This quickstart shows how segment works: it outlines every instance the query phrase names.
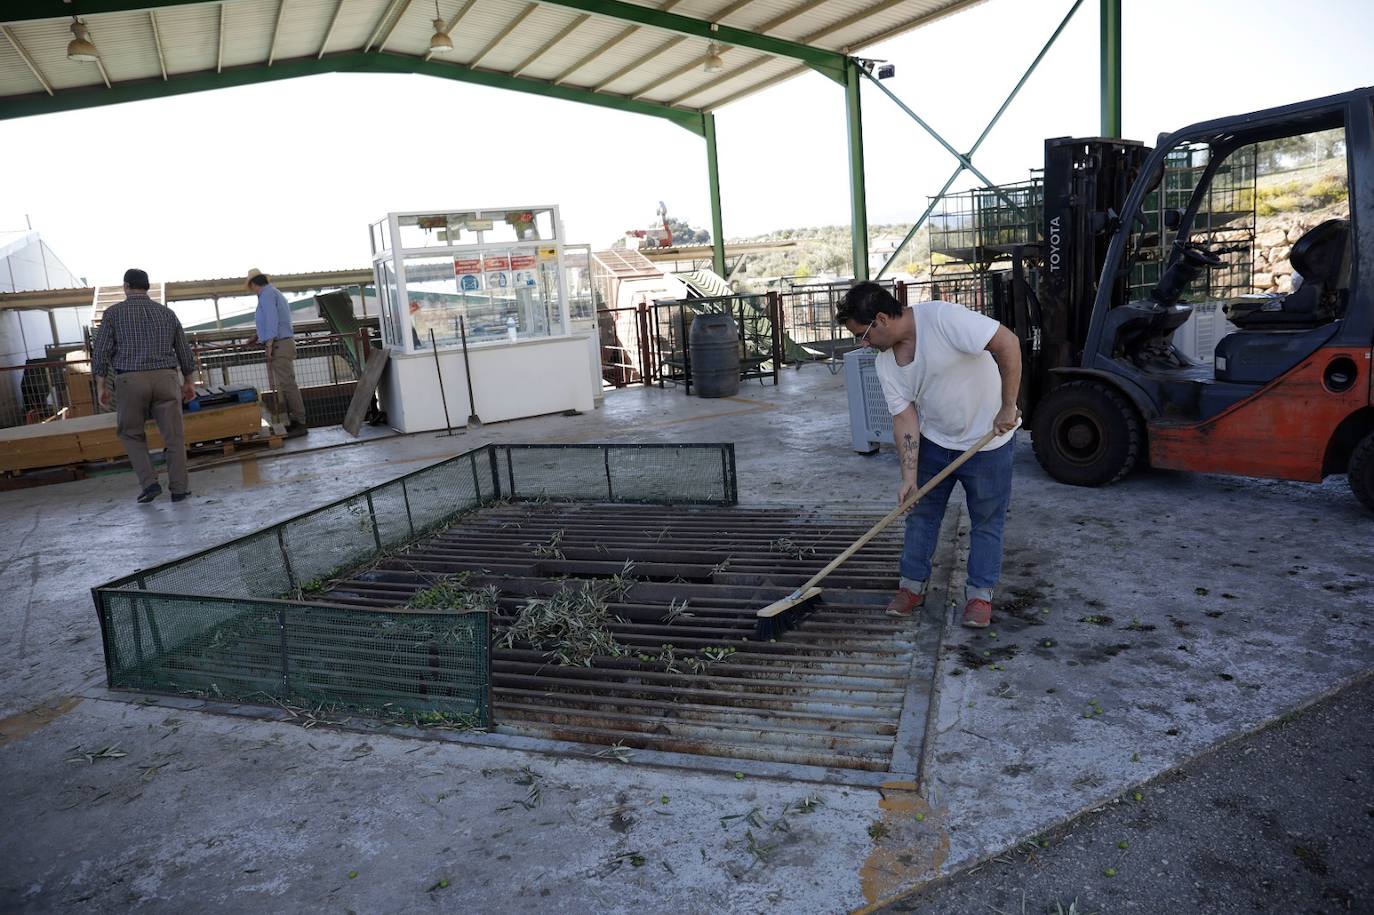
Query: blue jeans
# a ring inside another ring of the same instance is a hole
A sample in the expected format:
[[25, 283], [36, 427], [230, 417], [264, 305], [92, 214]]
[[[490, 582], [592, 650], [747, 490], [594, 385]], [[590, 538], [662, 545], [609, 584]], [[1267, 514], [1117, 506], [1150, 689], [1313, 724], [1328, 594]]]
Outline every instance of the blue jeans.
[[[1004, 520], [1010, 500], [1014, 443], [1010, 441], [997, 449], [977, 453], [916, 504], [906, 519], [904, 546], [900, 566], [902, 579], [925, 583], [931, 576], [931, 562], [945, 509], [955, 482], [963, 484], [971, 523], [970, 548], [967, 571], [968, 595], [989, 598], [1000, 577]], [[959, 456], [960, 452], [944, 448], [922, 436], [919, 443], [917, 483], [923, 486]]]

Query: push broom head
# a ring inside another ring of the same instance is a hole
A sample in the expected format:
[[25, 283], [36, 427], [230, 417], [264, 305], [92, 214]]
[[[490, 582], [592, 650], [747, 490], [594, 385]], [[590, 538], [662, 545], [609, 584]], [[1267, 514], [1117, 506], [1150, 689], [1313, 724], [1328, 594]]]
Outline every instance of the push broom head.
[[808, 605], [822, 593], [821, 587], [812, 587], [805, 590], [794, 591], [787, 596], [764, 607], [756, 612], [756, 626], [754, 636], [755, 640], [767, 640], [775, 638], [792, 627], [811, 609]]

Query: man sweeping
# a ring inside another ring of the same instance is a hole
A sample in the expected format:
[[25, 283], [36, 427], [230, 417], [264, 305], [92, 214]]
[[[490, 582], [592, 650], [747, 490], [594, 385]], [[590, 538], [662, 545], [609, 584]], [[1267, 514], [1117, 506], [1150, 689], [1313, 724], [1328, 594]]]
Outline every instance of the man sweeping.
[[996, 321], [952, 302], [932, 301], [905, 308], [877, 283], [861, 282], [847, 292], [835, 316], [861, 343], [879, 349], [875, 365], [891, 415], [901, 474], [899, 505], [993, 428], [999, 434], [916, 504], [906, 521], [899, 590], [886, 607], [889, 615], [908, 618], [924, 601], [939, 529], [955, 480], [963, 485], [972, 528], [962, 625], [979, 629], [990, 625], [992, 596], [1001, 571], [1003, 526], [1011, 492], [1014, 431], [1018, 423], [1017, 399], [1021, 376], [1020, 344], [1014, 333]]

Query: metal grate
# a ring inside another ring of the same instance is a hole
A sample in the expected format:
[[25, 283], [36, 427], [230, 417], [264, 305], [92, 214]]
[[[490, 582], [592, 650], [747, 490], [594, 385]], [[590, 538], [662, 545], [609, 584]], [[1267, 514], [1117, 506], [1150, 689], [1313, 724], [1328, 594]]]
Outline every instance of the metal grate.
[[750, 639], [757, 609], [793, 590], [868, 527], [877, 517], [800, 509], [515, 503], [489, 507], [367, 570], [337, 581], [322, 598], [362, 609], [393, 607], [442, 576], [467, 573], [466, 587], [496, 587], [500, 593], [492, 637], [497, 644], [526, 600], [620, 575], [631, 561], [634, 583], [609, 605], [612, 635], [628, 653], [594, 658], [587, 666], [562, 666], [528, 642], [492, 650], [494, 715], [500, 732], [597, 744], [884, 772], [890, 764], [914, 649], [911, 626], [884, 616], [884, 604], [896, 582], [900, 528], [882, 533], [828, 579], [823, 597], [802, 625], [767, 643]]
[[[732, 445], [506, 445], [476, 449], [220, 545], [94, 588], [93, 597], [101, 624], [109, 685], [248, 701], [328, 701], [387, 716], [440, 713], [485, 722], [489, 713], [485, 678], [477, 687], [466, 679], [474, 664], [469, 646], [480, 623], [449, 610], [423, 617], [394, 605], [362, 611], [304, 603], [302, 598], [322, 592], [333, 580], [379, 562], [479, 506], [519, 492], [540, 500], [578, 499], [733, 504], [737, 497]], [[482, 629], [482, 652], [486, 651], [489, 630]]]

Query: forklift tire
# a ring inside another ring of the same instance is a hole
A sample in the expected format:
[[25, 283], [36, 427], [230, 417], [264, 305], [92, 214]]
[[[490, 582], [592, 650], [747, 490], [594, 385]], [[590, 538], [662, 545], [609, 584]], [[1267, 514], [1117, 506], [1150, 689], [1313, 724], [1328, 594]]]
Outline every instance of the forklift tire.
[[1094, 381], [1073, 381], [1061, 385], [1050, 391], [1036, 408], [1032, 431], [1032, 442], [1037, 459], [1049, 475], [1059, 482], [1079, 486], [1098, 486], [1114, 482], [1127, 475], [1139, 462], [1144, 438], [1142, 424], [1133, 407], [1123, 395], [1104, 384]]
[[1354, 448], [1348, 466], [1348, 478], [1350, 486], [1358, 500], [1370, 511], [1374, 511], [1374, 431], [1364, 437]]

